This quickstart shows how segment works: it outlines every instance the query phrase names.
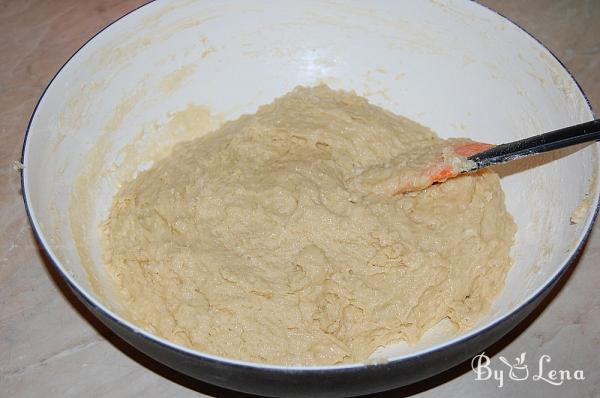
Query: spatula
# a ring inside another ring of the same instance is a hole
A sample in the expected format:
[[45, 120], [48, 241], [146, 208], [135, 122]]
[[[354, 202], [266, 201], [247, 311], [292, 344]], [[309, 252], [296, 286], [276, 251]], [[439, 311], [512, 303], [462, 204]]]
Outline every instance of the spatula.
[[[574, 145], [600, 139], [600, 119], [583, 123], [508, 143], [497, 145], [471, 141], [452, 145], [452, 150], [456, 156], [452, 163], [440, 161], [423, 171], [426, 178], [419, 179], [420, 183], [403, 185], [396, 193], [401, 193], [422, 190], [435, 183], [440, 183], [464, 173], [473, 172], [486, 167]], [[457, 157], [462, 161], [456, 161]]]

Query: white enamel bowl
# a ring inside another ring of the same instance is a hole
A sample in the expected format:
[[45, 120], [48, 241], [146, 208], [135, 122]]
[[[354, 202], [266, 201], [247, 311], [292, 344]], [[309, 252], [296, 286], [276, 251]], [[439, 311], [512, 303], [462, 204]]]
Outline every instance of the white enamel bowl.
[[[298, 395], [321, 396], [353, 395], [393, 388], [429, 377], [467, 359], [496, 341], [527, 315], [572, 262], [592, 227], [598, 201], [595, 176], [598, 169], [597, 144], [568, 150], [500, 169], [507, 206], [518, 224], [513, 264], [504, 289], [487, 316], [473, 329], [455, 336], [433, 333], [416, 347], [389, 347], [386, 361], [323, 367], [287, 367], [243, 362], [193, 351], [159, 338], [121, 318], [118, 305], [106, 290], [106, 277], [101, 264], [97, 227], [105, 215], [118, 183], [133, 174], [122, 169], [126, 145], [143, 141], [142, 130], [151, 135], [173, 113], [195, 103], [229, 120], [250, 112], [297, 86], [325, 82], [335, 88], [352, 89], [376, 104], [420, 122], [443, 136], [467, 136], [486, 142], [501, 143], [592, 119], [594, 115], [577, 83], [549, 51], [520, 28], [490, 10], [470, 1], [285, 1], [158, 1], [147, 4], [117, 21], [92, 38], [61, 68], [42, 96], [30, 122], [23, 150], [23, 192], [31, 223], [42, 246], [65, 281], [92, 312], [125, 340], [155, 359], [196, 378], [228, 388], [265, 395]], [[71, 201], [76, 179], [85, 172], [88, 185], [79, 199], [84, 205]], [[578, 224], [570, 224], [570, 216], [587, 194], [588, 203]], [[70, 213], [79, 205], [82, 209], [72, 224]], [[78, 251], [74, 236], [84, 243]], [[90, 279], [99, 287], [92, 290]]]

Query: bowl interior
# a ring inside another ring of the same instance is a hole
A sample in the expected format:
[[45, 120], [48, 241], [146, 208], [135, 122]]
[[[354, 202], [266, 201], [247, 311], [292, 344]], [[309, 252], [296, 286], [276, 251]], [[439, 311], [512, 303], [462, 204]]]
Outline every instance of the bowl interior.
[[[420, 0], [368, 2], [303, 1], [183, 1], [176, 3], [156, 0], [119, 20], [88, 42], [60, 71], [43, 96], [31, 121], [24, 154], [24, 190], [34, 226], [53, 259], [83, 292], [118, 315], [120, 311], [103, 268], [97, 227], [105, 218], [118, 185], [165, 153], [156, 144], [168, 147], [178, 141], [206, 133], [221, 122], [249, 112], [298, 86], [324, 82], [335, 88], [353, 90], [378, 105], [426, 125], [442, 136], [466, 136], [486, 142], [501, 143], [592, 119], [593, 115], [577, 84], [546, 49], [520, 29], [493, 12], [471, 1], [425, 2]], [[597, 145], [587, 145], [496, 168], [501, 175], [508, 209], [519, 226], [512, 254], [514, 262], [503, 291], [478, 329], [509, 313], [544, 286], [563, 267], [590, 226], [596, 206]], [[431, 334], [415, 347], [398, 346], [387, 349], [387, 355], [397, 356], [422, 350], [450, 339], [444, 332]], [[206, 127], [186, 132], [185, 121], [173, 121], [173, 113], [195, 105]], [[569, 217], [587, 195], [588, 199], [581, 222], [571, 225]]]

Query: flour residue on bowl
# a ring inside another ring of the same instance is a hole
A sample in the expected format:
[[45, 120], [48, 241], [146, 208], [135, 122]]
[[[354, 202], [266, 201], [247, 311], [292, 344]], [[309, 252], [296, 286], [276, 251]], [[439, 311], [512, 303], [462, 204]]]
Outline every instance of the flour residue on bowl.
[[419, 192], [395, 196], [388, 192], [371, 192], [356, 188], [357, 172], [377, 168], [395, 158], [443, 141], [427, 128], [374, 106], [351, 92], [334, 91], [323, 85], [311, 88], [300, 88], [212, 133], [176, 145], [167, 156], [120, 187], [104, 227], [106, 264], [131, 320], [151, 332], [175, 342], [211, 354], [263, 363], [316, 365], [364, 361], [378, 348], [403, 341], [413, 344], [431, 327], [444, 319], [461, 329], [470, 327], [485, 313], [501, 289], [511, 262], [509, 255], [516, 227], [506, 209], [497, 174], [482, 172], [457, 178]]
[[594, 167], [592, 174], [591, 180], [590, 180], [587, 192], [584, 195], [579, 204], [571, 214], [570, 219], [571, 224], [579, 224], [585, 220], [591, 209], [597, 196], [598, 182], [598, 169]]

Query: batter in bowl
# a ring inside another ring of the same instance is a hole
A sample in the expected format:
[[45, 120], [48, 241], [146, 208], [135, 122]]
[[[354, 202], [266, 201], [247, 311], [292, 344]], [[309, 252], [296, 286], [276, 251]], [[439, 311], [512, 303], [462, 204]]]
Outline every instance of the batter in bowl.
[[203, 137], [176, 145], [170, 155], [120, 188], [104, 227], [106, 263], [132, 321], [159, 336], [210, 354], [262, 363], [296, 365], [323, 365], [364, 361], [379, 347], [402, 341], [415, 343], [427, 329], [446, 318], [460, 328], [469, 328], [483, 315], [501, 289], [511, 262], [509, 255], [516, 227], [506, 210], [498, 176], [490, 170], [462, 176], [420, 191], [396, 195], [399, 174], [411, 172], [409, 163], [397, 161], [445, 143], [426, 127], [372, 105], [357, 95], [320, 86], [309, 88], [299, 87], [253, 114], [244, 116]]

